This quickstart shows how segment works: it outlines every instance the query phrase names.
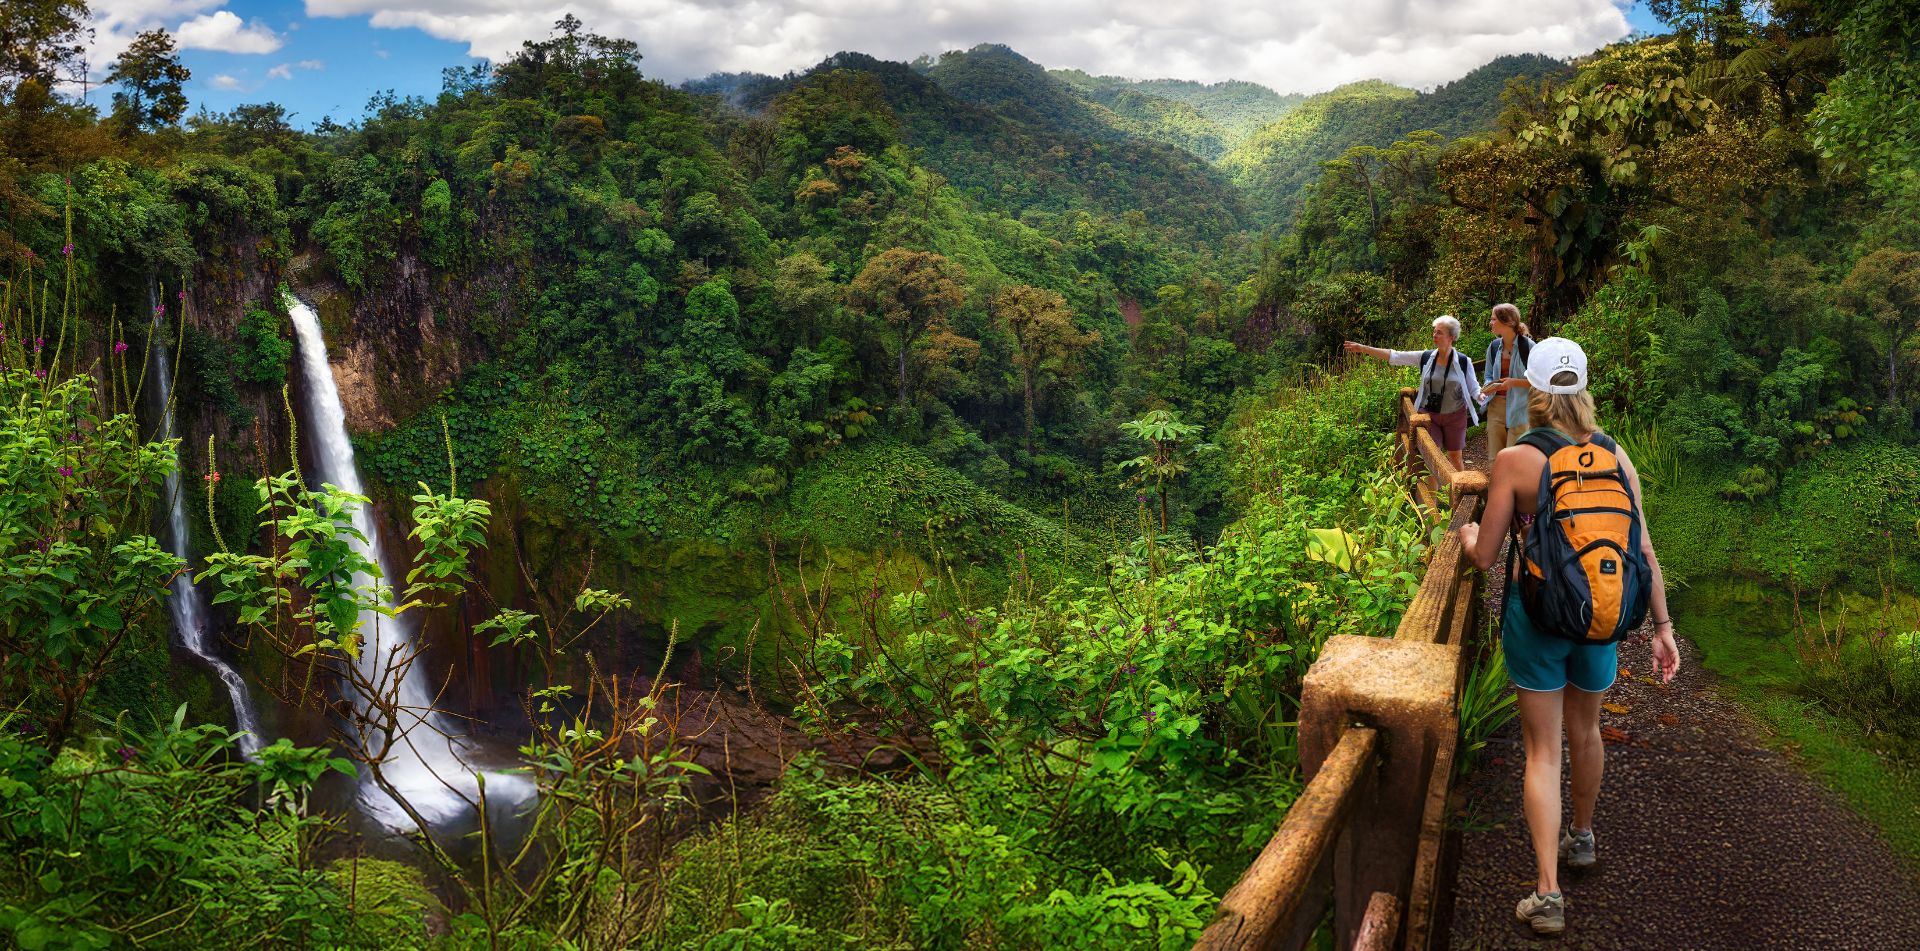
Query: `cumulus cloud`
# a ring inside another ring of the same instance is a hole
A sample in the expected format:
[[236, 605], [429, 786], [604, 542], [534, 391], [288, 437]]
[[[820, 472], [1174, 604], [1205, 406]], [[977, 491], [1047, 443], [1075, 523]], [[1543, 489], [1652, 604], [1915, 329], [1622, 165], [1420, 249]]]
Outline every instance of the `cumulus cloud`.
[[855, 50], [894, 60], [999, 41], [1048, 66], [1143, 78], [1248, 79], [1285, 91], [1314, 91], [1370, 77], [1421, 87], [1452, 80], [1499, 54], [1533, 52], [1564, 56], [1583, 53], [1627, 34], [1628, 25], [1618, 0], [1221, 0], [1206, 4], [1143, 0], [946, 0], [933, 7], [924, 0], [570, 0], [306, 0], [308, 16], [367, 17], [375, 28], [416, 28], [443, 39], [466, 43], [471, 54], [500, 60], [524, 40], [547, 36], [554, 21], [572, 11], [593, 31], [637, 41], [647, 74], [673, 81], [718, 70], [781, 73], [810, 66], [836, 51]]
[[173, 33], [182, 47], [242, 54], [265, 54], [277, 51], [283, 44], [283, 39], [258, 20], [247, 22], [231, 11], [223, 9], [196, 17], [181, 24]]
[[268, 70], [267, 75], [269, 78], [276, 79], [291, 80], [292, 76], [292, 65], [283, 63], [275, 66]]
[[299, 68], [305, 70], [319, 70], [324, 69], [325, 64], [322, 60], [314, 59], [301, 60], [295, 65]]
[[237, 78], [229, 74], [217, 74], [208, 82], [213, 88], [225, 91], [238, 91], [243, 89], [243, 83]]
[[157, 27], [170, 29], [184, 20], [209, 9], [223, 6], [227, 0], [97, 0], [91, 4], [93, 40], [88, 53], [91, 71], [97, 75], [104, 75], [113, 61], [124, 51], [139, 32]]

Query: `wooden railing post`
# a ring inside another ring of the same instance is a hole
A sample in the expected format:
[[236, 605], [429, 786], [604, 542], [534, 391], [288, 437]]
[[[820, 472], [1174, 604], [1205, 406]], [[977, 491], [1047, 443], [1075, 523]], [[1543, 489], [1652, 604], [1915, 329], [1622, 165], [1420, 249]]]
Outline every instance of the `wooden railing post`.
[[1419, 848], [1431, 769], [1442, 744], [1451, 742], [1457, 729], [1454, 707], [1459, 645], [1343, 634], [1330, 639], [1304, 680], [1299, 720], [1301, 763], [1310, 778], [1320, 767], [1352, 721], [1368, 722], [1382, 737], [1376, 781], [1366, 789], [1355, 809], [1366, 820], [1347, 824], [1336, 843], [1333, 855], [1333, 895], [1336, 947], [1350, 947], [1359, 930], [1372, 893], [1409, 894]]
[[[1456, 712], [1468, 634], [1479, 624], [1480, 579], [1460, 543], [1459, 526], [1478, 517], [1488, 487], [1484, 474], [1453, 469], [1403, 388], [1396, 409], [1396, 461], [1410, 469], [1423, 520], [1450, 519], [1443, 539], [1427, 560], [1427, 572], [1394, 637], [1336, 636], [1328, 640], [1304, 679], [1298, 725], [1300, 764], [1309, 783], [1261, 854], [1226, 895], [1196, 950], [1302, 948], [1332, 895], [1336, 947], [1428, 951], [1445, 922], [1445, 819], [1459, 730]], [[1451, 502], [1451, 512], [1440, 508], [1441, 493]]]

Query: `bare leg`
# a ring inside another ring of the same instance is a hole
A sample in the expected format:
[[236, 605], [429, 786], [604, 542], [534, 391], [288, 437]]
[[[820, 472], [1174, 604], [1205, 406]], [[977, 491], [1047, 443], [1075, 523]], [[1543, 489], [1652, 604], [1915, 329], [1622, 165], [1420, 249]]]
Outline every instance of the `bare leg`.
[[1505, 421], [1505, 407], [1506, 395], [1502, 393], [1494, 398], [1485, 411], [1488, 467], [1490, 472], [1494, 458], [1508, 445], [1508, 431]]
[[1518, 707], [1522, 723], [1525, 761], [1523, 794], [1524, 810], [1534, 847], [1538, 873], [1537, 891], [1541, 894], [1557, 892], [1558, 843], [1561, 819], [1561, 747], [1563, 695], [1567, 690], [1541, 691], [1517, 689]]
[[1604, 693], [1592, 693], [1571, 686], [1563, 691], [1565, 696], [1563, 708], [1570, 760], [1573, 815], [1572, 827], [1584, 831], [1591, 830], [1594, 812], [1601, 785], [1604, 755], [1600, 729], [1600, 712]]

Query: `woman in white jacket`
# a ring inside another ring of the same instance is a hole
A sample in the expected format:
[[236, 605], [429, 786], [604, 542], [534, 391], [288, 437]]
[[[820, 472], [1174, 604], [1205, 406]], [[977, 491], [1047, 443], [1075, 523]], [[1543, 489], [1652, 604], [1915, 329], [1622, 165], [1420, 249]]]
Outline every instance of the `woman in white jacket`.
[[1462, 331], [1458, 320], [1450, 315], [1443, 315], [1433, 320], [1432, 349], [1421, 351], [1404, 351], [1368, 346], [1352, 341], [1345, 341], [1344, 350], [1384, 360], [1393, 365], [1420, 367], [1420, 386], [1415, 398], [1416, 409], [1427, 414], [1429, 430], [1456, 470], [1464, 468], [1463, 453], [1467, 428], [1478, 423], [1477, 402], [1481, 389], [1472, 360], [1454, 347]]

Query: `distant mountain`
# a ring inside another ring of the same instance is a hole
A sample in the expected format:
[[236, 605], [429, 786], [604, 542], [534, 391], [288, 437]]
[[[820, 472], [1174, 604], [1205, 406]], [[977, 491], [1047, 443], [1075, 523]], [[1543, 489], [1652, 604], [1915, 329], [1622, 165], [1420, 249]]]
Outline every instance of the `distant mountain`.
[[850, 70], [873, 75], [900, 122], [905, 143], [920, 150], [924, 162], [984, 205], [1010, 213], [1086, 211], [1116, 219], [1133, 212], [1144, 216], [1144, 224], [1199, 240], [1215, 239], [1247, 227], [1245, 203], [1223, 174], [1193, 153], [1125, 133], [1108, 109], [1086, 100], [1035, 64], [1002, 46], [948, 55], [924, 70], [858, 53], [838, 53], [805, 74], [780, 78], [724, 73], [685, 85], [689, 90], [717, 95], [736, 108], [760, 112], [783, 92], [833, 70]]
[[769, 92], [778, 88], [782, 80], [764, 74], [745, 72], [727, 73], [717, 72], [700, 79], [684, 82], [680, 88], [697, 95], [716, 95], [731, 106], [742, 109], [747, 103], [771, 97]]
[[1431, 129], [1452, 138], [1491, 130], [1502, 109], [1501, 94], [1512, 77], [1538, 83], [1542, 77], [1571, 75], [1571, 66], [1543, 55], [1502, 56], [1456, 81], [1424, 94], [1379, 81], [1363, 81], [1310, 97], [1283, 117], [1254, 132], [1218, 162], [1245, 194], [1257, 220], [1265, 224], [1287, 224], [1301, 199], [1301, 190], [1319, 176], [1321, 163], [1338, 157], [1345, 149], [1357, 145], [1385, 146], [1414, 130]]
[[1136, 123], [1134, 133], [1178, 145], [1215, 161], [1259, 128], [1279, 119], [1306, 100], [1306, 95], [1282, 94], [1252, 82], [1231, 81], [1209, 84], [1176, 79], [1132, 80], [1114, 76], [1095, 76], [1080, 70], [1049, 70], [1049, 74], [1095, 102], [1106, 106], [1122, 119]]
[[734, 107], [758, 112], [785, 90], [827, 70], [849, 68], [878, 78], [911, 146], [921, 149], [926, 163], [987, 206], [1013, 213], [1085, 210], [1112, 217], [1140, 211], [1152, 225], [1199, 238], [1215, 238], [1246, 226], [1286, 225], [1324, 162], [1357, 144], [1384, 146], [1414, 130], [1431, 129], [1453, 138], [1490, 130], [1497, 119], [1508, 79], [1569, 75], [1570, 65], [1539, 55], [1503, 56], [1427, 94], [1371, 79], [1312, 96], [1282, 95], [1255, 83], [1235, 81], [1210, 84], [1168, 79], [1138, 81], [1071, 70], [1048, 70], [1004, 45], [986, 44], [906, 65], [856, 53], [838, 53], [807, 73], [779, 78], [747, 73], [719, 73], [684, 85], [692, 92], [716, 95]]
[[1072, 87], [1050, 75], [1043, 67], [1001, 44], [982, 44], [969, 50], [945, 53], [923, 71], [952, 96], [1028, 125], [1044, 126], [1093, 140], [1118, 141], [1128, 137], [1117, 117], [1108, 109], [1082, 96]]

